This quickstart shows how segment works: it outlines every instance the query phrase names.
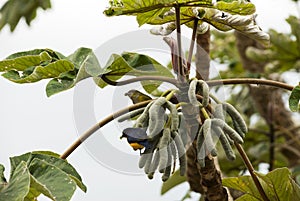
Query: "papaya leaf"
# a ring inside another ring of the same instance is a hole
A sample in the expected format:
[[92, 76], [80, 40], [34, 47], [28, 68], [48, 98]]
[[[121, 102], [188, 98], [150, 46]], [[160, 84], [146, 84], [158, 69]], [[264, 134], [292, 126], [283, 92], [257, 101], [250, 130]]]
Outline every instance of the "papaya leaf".
[[90, 48], [80, 48], [74, 52], [74, 53], [67, 57], [59, 53], [49, 49], [39, 49], [23, 52], [16, 53], [11, 55], [4, 60], [0, 62], [0, 72], [5, 72], [1, 75], [14, 83], [30, 83], [39, 81], [43, 79], [47, 79], [52, 78], [46, 86], [46, 92], [48, 97], [65, 90], [72, 88], [75, 84], [84, 79], [90, 77], [99, 75], [103, 72], [96, 56]]
[[0, 31], [6, 24], [10, 26], [11, 33], [12, 32], [13, 32], [18, 24], [21, 18], [23, 17], [28, 25], [30, 25], [31, 21], [36, 17], [38, 8], [42, 8], [44, 10], [51, 8], [51, 4], [50, 0], [42, 0], [44, 1], [36, 0], [30, 0], [32, 1], [24, 0], [8, 0], [2, 7], [0, 10], [1, 17], [0, 20]]
[[23, 201], [27, 194], [28, 194], [30, 185], [30, 174], [25, 161], [20, 162], [18, 165], [11, 174], [10, 180], [7, 184], [6, 183], [2, 189], [1, 187], [0, 196], [0, 201]]
[[[288, 201], [295, 201], [300, 199], [300, 189], [298, 185], [292, 180], [290, 171], [286, 168], [279, 168], [272, 171], [265, 175], [260, 173], [255, 173], [258, 177], [261, 184], [268, 198], [273, 201], [287, 200]], [[243, 176], [239, 177], [229, 178], [224, 178], [222, 182], [224, 186], [238, 190], [246, 194], [245, 197], [240, 198], [239, 200], [262, 200], [250, 176]]]
[[[245, 0], [240, 0], [238, 1], [219, 1], [213, 5], [211, 1], [201, 1], [197, 2], [193, 1], [182, 1], [176, 2], [183, 7], [180, 9], [180, 24], [186, 24], [188, 27], [193, 28], [193, 21], [197, 18], [202, 20], [199, 23], [199, 30], [203, 27], [202, 23], [206, 22], [212, 25], [222, 31], [228, 31], [232, 29], [235, 29], [259, 41], [265, 46], [269, 46], [269, 36], [260, 29], [253, 21], [252, 16], [247, 18], [240, 15], [252, 15], [255, 11], [255, 5]], [[151, 0], [139, 2], [129, 0], [117, 1], [110, 1], [110, 7], [103, 12], [108, 16], [129, 15], [136, 16], [140, 26], [144, 24], [162, 25], [151, 30], [152, 33], [158, 35], [169, 35], [175, 28], [174, 22], [176, 20], [174, 8], [176, 1], [172, 0], [156, 1], [158, 0]], [[185, 7], [188, 3], [189, 6]]]
[[[154, 81], [150, 80], [148, 81], [141, 81], [141, 83], [146, 92], [155, 96], [159, 96], [160, 92], [161, 93], [158, 89], [158, 87], [163, 83], [159, 81]], [[155, 71], [156, 72], [152, 75], [158, 76], [162, 76], [171, 77], [172, 79], [173, 75], [169, 69], [161, 65], [154, 65]]]
[[18, 71], [12, 70], [6, 72], [6, 73], [2, 74], [2, 76], [13, 82], [18, 83], [30, 83], [39, 81], [43, 79], [54, 78], [52, 77], [57, 77], [62, 73], [73, 69], [74, 67], [72, 63], [67, 60], [59, 60], [44, 66], [29, 67], [23, 71], [22, 76]]
[[69, 80], [63, 79], [53, 78], [55, 79], [50, 80], [47, 85], [46, 88], [46, 93], [47, 97], [49, 97], [60, 92], [67, 90], [73, 87], [74, 86], [74, 82], [73, 80]]
[[256, 9], [255, 10], [255, 5], [245, 0], [240, 0], [238, 1], [232, 1], [228, 2], [222, 1], [218, 1], [215, 6], [215, 8], [221, 11], [224, 11], [232, 14], [239, 15], [250, 15], [255, 13]]
[[61, 54], [60, 54], [48, 49], [39, 49], [37, 50], [17, 53], [10, 56], [6, 59], [0, 62], [0, 71], [4, 72], [2, 76], [13, 82], [18, 83], [30, 83], [39, 81], [43, 79], [58, 77], [60, 74], [74, 69], [74, 65], [69, 61], [65, 59], [61, 59]]
[[256, 198], [259, 200], [260, 196], [258, 190], [257, 190], [253, 181], [251, 177], [249, 176], [241, 176], [239, 177], [235, 177], [223, 178], [222, 180], [222, 184], [227, 187], [237, 190]]
[[168, 191], [181, 184], [185, 182], [186, 182], [186, 177], [180, 175], [180, 171], [178, 170], [176, 170], [174, 174], [166, 181], [163, 184], [161, 190], [161, 195], [163, 195], [168, 192]]
[[67, 72], [60, 74], [60, 76], [49, 81], [49, 82], [46, 87], [46, 93], [48, 97], [49, 97], [60, 92], [67, 90], [75, 86], [80, 81], [89, 77], [96, 76], [102, 73], [103, 71], [101, 68], [96, 56], [91, 49], [87, 48], [79, 48], [79, 49], [69, 56], [66, 58], [70, 61], [75, 65], [75, 69], [72, 71]]
[[34, 182], [31, 183], [32, 187], [39, 190], [41, 193], [50, 198], [53, 200], [59, 200], [66, 201], [71, 200], [71, 198], [76, 188], [76, 183], [64, 172], [52, 164], [46, 162], [42, 160], [35, 158], [31, 163], [29, 169], [31, 173]]
[[99, 63], [97, 58], [92, 49], [82, 47], [75, 51], [74, 53], [67, 57], [67, 59], [68, 59], [75, 64], [75, 68], [79, 70], [84, 65], [86, 71], [89, 75], [93, 76], [97, 76], [101, 74], [102, 72], [102, 70]]
[[7, 57], [6, 59], [13, 59], [24, 56], [29, 56], [38, 55], [42, 58], [40, 59], [43, 60], [41, 55], [44, 51], [45, 52], [55, 60], [65, 59], [66, 57], [62, 54], [59, 52], [51, 50], [51, 49], [46, 48], [44, 49], [36, 49], [27, 51], [19, 52], [13, 54]]
[[[295, 200], [293, 197], [295, 198], [293, 194], [297, 193], [297, 189], [293, 189], [292, 181], [291, 176], [291, 172], [286, 168], [279, 168], [272, 171], [265, 175], [258, 173], [256, 173], [257, 176], [267, 183], [269, 188], [271, 187], [271, 188], [276, 194], [277, 199], [280, 200]], [[299, 196], [296, 200], [300, 199], [300, 197]], [[299, 191], [299, 186], [298, 188], [298, 193]]]
[[262, 31], [259, 26], [254, 23], [254, 20], [252, 16], [233, 15], [228, 13], [224, 14], [222, 11], [215, 9], [207, 9], [205, 15], [204, 15], [202, 20], [210, 24], [216, 28], [222, 31], [228, 31], [234, 29], [258, 41], [265, 46], [268, 46], [270, 42], [270, 38], [268, 34]]
[[28, 171], [29, 175], [29, 182], [27, 188], [27, 192], [21, 200], [28, 201], [36, 200], [36, 199], [41, 193], [53, 200], [57, 200], [66, 201], [70, 200], [76, 188], [76, 184], [80, 188], [86, 193], [86, 186], [83, 184], [80, 176], [74, 168], [66, 160], [60, 159], [58, 154], [48, 151], [37, 151], [28, 153], [18, 156], [10, 158], [11, 164], [11, 179], [19, 168], [20, 164], [24, 164]]
[[85, 193], [86, 191], [86, 186], [84, 185], [80, 176], [73, 166], [66, 161], [67, 160], [60, 159], [58, 154], [52, 152], [46, 151], [41, 151], [37, 152], [32, 152], [24, 154], [19, 156], [13, 157], [10, 158], [12, 172], [20, 162], [25, 161], [27, 164], [29, 168], [30, 166], [32, 161], [36, 158], [40, 160], [42, 160], [58, 168], [65, 173], [71, 178], [75, 181], [79, 188], [81, 188]]
[[295, 87], [294, 88], [291, 93], [290, 97], [289, 98], [289, 106], [291, 111], [296, 112], [300, 112], [300, 82], [299, 85]]

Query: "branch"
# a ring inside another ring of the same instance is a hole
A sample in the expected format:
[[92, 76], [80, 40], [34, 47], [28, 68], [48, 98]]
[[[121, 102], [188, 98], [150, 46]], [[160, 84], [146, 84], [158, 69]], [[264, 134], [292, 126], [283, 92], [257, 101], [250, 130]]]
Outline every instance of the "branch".
[[141, 102], [130, 106], [120, 110], [108, 116], [101, 121], [96, 124], [79, 137], [64, 153], [60, 156], [60, 158], [65, 159], [78, 147], [88, 138], [98, 130], [102, 127], [116, 118], [131, 111], [138, 109], [142, 107], [145, 107], [148, 103], [152, 101], [153, 100], [149, 100], [147, 101]]

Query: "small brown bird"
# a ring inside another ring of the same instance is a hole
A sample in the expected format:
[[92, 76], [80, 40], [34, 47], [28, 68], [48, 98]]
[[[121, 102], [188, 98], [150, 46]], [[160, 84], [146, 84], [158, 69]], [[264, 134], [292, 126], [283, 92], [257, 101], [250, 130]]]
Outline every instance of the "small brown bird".
[[151, 97], [137, 90], [131, 90], [124, 94], [124, 95], [129, 97], [132, 100], [133, 104], [134, 104], [145, 101], [153, 99]]

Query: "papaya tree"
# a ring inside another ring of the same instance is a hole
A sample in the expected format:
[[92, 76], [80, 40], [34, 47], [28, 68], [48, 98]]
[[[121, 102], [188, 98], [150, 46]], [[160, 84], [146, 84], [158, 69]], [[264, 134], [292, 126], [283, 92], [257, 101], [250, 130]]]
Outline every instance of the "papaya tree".
[[[190, 0], [137, 1], [127, 0], [111, 0], [103, 13], [109, 17], [126, 15], [135, 17], [139, 26], [146, 24], [153, 26], [149, 34], [154, 34], [169, 46], [171, 63], [167, 66], [162, 64], [156, 59], [148, 55], [135, 52], [112, 53], [105, 66], [101, 66], [96, 54], [92, 49], [83, 47], [68, 55], [46, 48], [17, 52], [0, 61], [0, 70], [4, 78], [18, 84], [33, 83], [43, 80], [49, 80], [46, 86], [46, 92], [49, 97], [72, 88], [85, 79], [92, 78], [96, 86], [102, 89], [108, 87], [120, 88], [133, 83], [141, 83], [142, 91], [131, 89], [126, 94], [131, 100], [133, 104], [106, 117], [84, 133], [69, 147], [63, 153], [59, 154], [48, 151], [34, 151], [10, 158], [11, 172], [9, 182], [4, 175], [4, 165], [0, 166], [1, 173], [0, 200], [36, 200], [42, 194], [53, 200], [70, 200], [77, 186], [85, 192], [87, 188], [83, 183], [81, 177], [67, 159], [80, 145], [98, 130], [113, 121], [123, 122], [128, 120], [132, 125], [124, 129], [116, 139], [125, 138], [134, 151], [139, 151], [139, 160], [138, 167], [142, 169], [149, 179], [161, 174], [163, 194], [175, 186], [188, 181], [191, 190], [201, 194], [201, 200], [211, 201], [220, 200], [300, 200], [300, 194], [298, 170], [299, 154], [299, 126], [293, 121], [291, 112], [285, 107], [282, 97], [285, 92], [289, 95], [288, 103], [291, 111], [297, 113], [300, 109], [300, 85], [292, 86], [281, 81], [281, 72], [292, 71], [299, 79], [300, 37], [300, 20], [292, 15], [287, 20], [291, 28], [291, 34], [281, 34], [272, 29], [267, 34], [255, 22], [255, 4], [245, 0], [198, 1]], [[35, 18], [37, 8], [47, 9], [51, 7], [50, 1], [22, 1], [10, 0], [1, 8], [0, 30], [8, 23], [12, 32], [22, 17], [29, 24]], [[229, 66], [221, 74], [222, 79], [210, 77], [211, 59]], [[189, 27], [192, 31], [189, 48], [186, 55], [183, 49], [181, 27]], [[229, 99], [223, 101], [218, 95], [219, 86], [228, 86], [230, 93]], [[268, 163], [270, 172], [265, 174], [254, 171], [260, 163]], [[250, 118], [258, 114], [258, 119], [251, 125]], [[163, 87], [167, 82], [169, 87]], [[244, 175], [245, 171], [251, 175]]]

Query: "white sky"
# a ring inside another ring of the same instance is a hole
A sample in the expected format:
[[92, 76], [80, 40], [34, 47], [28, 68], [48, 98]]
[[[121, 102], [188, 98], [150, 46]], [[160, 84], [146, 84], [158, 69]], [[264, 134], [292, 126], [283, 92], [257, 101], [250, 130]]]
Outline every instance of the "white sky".
[[[35, 150], [51, 150], [61, 154], [77, 137], [77, 129], [74, 122], [73, 107], [73, 90], [61, 93], [50, 98], [46, 98], [45, 87], [47, 82], [43, 81], [35, 84], [25, 85], [16, 85], [0, 77], [0, 102], [1, 106], [0, 119], [0, 132], [1, 140], [0, 163], [5, 165], [7, 176], [9, 169], [9, 157]], [[138, 30], [138, 26], [133, 17], [121, 17], [107, 18], [102, 13], [106, 6], [108, 1], [87, 0], [66, 0], [62, 1], [52, 0], [53, 8], [46, 12], [39, 12], [38, 17], [29, 29], [22, 20], [14, 33], [10, 33], [7, 26], [0, 33], [0, 59], [3, 59], [10, 54], [18, 51], [29, 50], [37, 48], [50, 48], [67, 55], [81, 47], [97, 48], [102, 44], [120, 34]], [[162, 198], [159, 194], [161, 185], [160, 175], [156, 175], [154, 181], [150, 181], [144, 176], [130, 176], [114, 172], [102, 166], [81, 147], [70, 156], [69, 160], [77, 169], [82, 176], [85, 183], [88, 187], [88, 193], [84, 194], [78, 189], [72, 200], [76, 201], [115, 200], [119, 199], [136, 201], [140, 200], [147, 201], [157, 200], [164, 201], [181, 199], [188, 188], [187, 184], [173, 190]], [[288, 31], [288, 25], [283, 21], [290, 13], [297, 14], [296, 6], [288, 0], [268, 0], [262, 1], [256, 0], [252, 1], [257, 5], [258, 22], [265, 31], [271, 27], [281, 31]], [[110, 88], [104, 92], [97, 89], [95, 96], [95, 108], [97, 119], [104, 117], [113, 110], [110, 96], [104, 95], [115, 90]], [[125, 142], [119, 140], [120, 130], [114, 123], [102, 130], [109, 142], [116, 140], [117, 146], [132, 154], [131, 150]], [[6, 1], [0, 0], [0, 7]], [[120, 160], [119, 163], [127, 163]], [[110, 153], [102, 153], [108, 155]]]

